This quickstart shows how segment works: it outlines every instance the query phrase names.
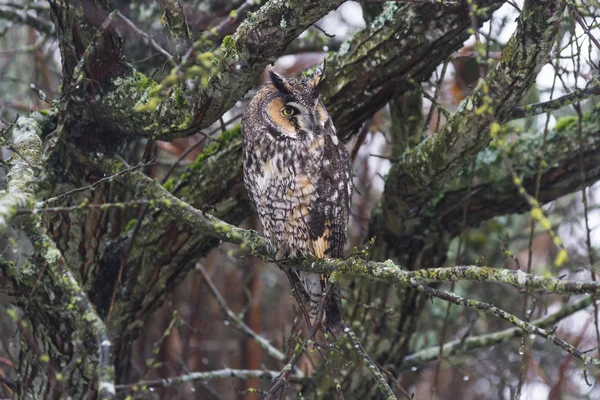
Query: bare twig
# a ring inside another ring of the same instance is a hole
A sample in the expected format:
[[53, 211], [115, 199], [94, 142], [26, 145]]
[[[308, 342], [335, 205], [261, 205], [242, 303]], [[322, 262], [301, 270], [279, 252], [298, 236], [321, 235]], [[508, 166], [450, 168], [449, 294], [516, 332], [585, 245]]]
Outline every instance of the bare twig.
[[[457, 354], [462, 354], [468, 351], [491, 346], [511, 340], [513, 338], [522, 337], [530, 333], [517, 327], [513, 327], [500, 331], [452, 341], [444, 343], [442, 357], [447, 358]], [[561, 320], [591, 305], [593, 300], [591, 296], [565, 306], [556, 312], [546, 317], [531, 322], [531, 324], [540, 328], [544, 328], [551, 327]], [[433, 346], [418, 351], [408, 355], [404, 358], [399, 370], [406, 370], [420, 366], [427, 362], [439, 359], [440, 355], [440, 346]]]
[[509, 114], [508, 118], [509, 120], [528, 117], [559, 109], [565, 106], [581, 101], [594, 95], [600, 95], [600, 80], [595, 76], [588, 84], [586, 88], [582, 89], [578, 89], [568, 94], [555, 99], [544, 102], [522, 106], [515, 107]]
[[[255, 332], [237, 315], [229, 308], [210, 277], [205, 270], [200, 264], [197, 264], [196, 268], [202, 275], [208, 287], [228, 320], [234, 327], [250, 337], [258, 343], [260, 347], [266, 351], [268, 355], [280, 361], [284, 361], [285, 357], [283, 353], [274, 347], [264, 338]], [[302, 377], [302, 372], [298, 370], [297, 373]]]
[[80, 211], [88, 209], [93, 209], [106, 210], [114, 208], [118, 208], [120, 209], [132, 207], [137, 207], [149, 204], [149, 202], [145, 200], [138, 200], [136, 201], [109, 203], [91, 204], [85, 201], [78, 205], [65, 207], [58, 207], [36, 208], [32, 209], [24, 208], [15, 210], [17, 215], [28, 214], [52, 213], [67, 212]]
[[440, 299], [456, 304], [476, 309], [503, 319], [522, 330], [530, 334], [534, 334], [544, 338], [552, 342], [585, 363], [593, 366], [600, 367], [600, 360], [589, 356], [574, 347], [562, 339], [556, 336], [555, 329], [549, 331], [536, 326], [530, 323], [526, 322], [511, 314], [491, 304], [464, 298], [453, 293], [438, 290], [428, 286], [418, 285], [412, 287], [419, 291]]
[[591, 32], [585, 21], [580, 16], [575, 5], [569, 0], [564, 0], [568, 7], [571, 14], [576, 20], [586, 34], [598, 49], [600, 50], [600, 43], [598, 40]]
[[274, 384], [267, 393], [266, 400], [270, 400], [281, 390], [282, 398], [285, 388], [284, 386], [293, 368], [309, 346], [314, 344], [316, 335], [321, 327], [324, 313], [325, 307], [331, 295], [332, 287], [331, 282], [330, 282], [327, 289], [318, 306], [314, 323], [310, 328], [307, 338], [296, 345], [293, 353], [290, 359], [281, 371], [279, 375], [274, 379]]
[[54, 197], [47, 199], [39, 204], [39, 208], [43, 208], [50, 203], [55, 202], [64, 198], [83, 191], [92, 190], [101, 184], [110, 182], [117, 177], [121, 175], [130, 173], [139, 169], [142, 169], [147, 166], [153, 164], [151, 163], [147, 164], [139, 164], [135, 166], [127, 168], [113, 175], [105, 177], [92, 184], [74, 189], [58, 195]]
[[0, 17], [14, 22], [27, 24], [36, 30], [46, 35], [50, 36], [54, 35], [55, 31], [54, 24], [37, 16], [32, 12], [22, 9], [10, 7], [0, 2]]
[[127, 27], [136, 34], [144, 39], [144, 41], [161, 54], [166, 57], [168, 62], [175, 66], [177, 65], [171, 54], [162, 47], [152, 38], [146, 33], [142, 31], [130, 20], [117, 10], [115, 11], [115, 15], [122, 20]]
[[[224, 368], [226, 369], [203, 372], [194, 372], [176, 377], [136, 382], [135, 384], [116, 385], [116, 390], [123, 390], [130, 389], [136, 386], [141, 387], [145, 386], [150, 387], [166, 387], [178, 385], [189, 382], [207, 382], [216, 379], [230, 378], [249, 379], [254, 378], [269, 379], [273, 379], [279, 375], [279, 371], [261, 370], [254, 370], [234, 369]], [[294, 382], [304, 380], [303, 376], [291, 374], [289, 378]]]

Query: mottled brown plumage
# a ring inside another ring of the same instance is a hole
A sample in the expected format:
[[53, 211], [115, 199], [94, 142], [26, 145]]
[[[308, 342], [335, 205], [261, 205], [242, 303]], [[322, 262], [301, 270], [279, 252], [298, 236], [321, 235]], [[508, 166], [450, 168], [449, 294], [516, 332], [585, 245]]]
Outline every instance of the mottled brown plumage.
[[[352, 191], [350, 159], [344, 145], [338, 140], [332, 121], [320, 99], [319, 86], [323, 73], [323, 65], [312, 78], [285, 78], [274, 72], [270, 72], [272, 82], [262, 87], [249, 104], [242, 119], [242, 131], [244, 142], [244, 180], [249, 194], [256, 206], [265, 235], [277, 251], [277, 258], [295, 258], [308, 256], [338, 258], [342, 256], [347, 237], [347, 226]], [[323, 295], [327, 277], [294, 270], [289, 276], [298, 283], [313, 312]], [[341, 331], [342, 318], [339, 287], [336, 283], [334, 292], [325, 308], [326, 325], [337, 336]]]

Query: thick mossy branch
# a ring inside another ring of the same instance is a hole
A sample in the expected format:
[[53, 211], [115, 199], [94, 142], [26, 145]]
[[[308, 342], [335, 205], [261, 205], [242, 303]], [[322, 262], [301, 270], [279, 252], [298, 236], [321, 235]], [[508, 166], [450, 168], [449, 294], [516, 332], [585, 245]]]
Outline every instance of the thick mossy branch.
[[[406, 271], [390, 260], [383, 262], [369, 261], [354, 257], [346, 259], [321, 259], [307, 260], [297, 263], [292, 261], [288, 265], [300, 270], [319, 274], [326, 273], [330, 274], [336, 279], [347, 273], [402, 286], [413, 287], [439, 282], [472, 280], [508, 284], [520, 289], [525, 289], [547, 293], [574, 294], [600, 294], [600, 282], [588, 281], [563, 281], [559, 279], [528, 274], [523, 271], [472, 266], [463, 266], [447, 268], [433, 268], [414, 271]], [[254, 231], [238, 228], [193, 207], [171, 194], [157, 182], [139, 171], [124, 175], [119, 175], [116, 179], [131, 188], [137, 195], [153, 202], [154, 206], [168, 213], [202, 233], [226, 242], [237, 244], [254, 255], [270, 258], [273, 254], [267, 240]], [[107, 160], [104, 165], [111, 174], [116, 174], [124, 167], [119, 161]], [[285, 266], [283, 262], [278, 262], [281, 266]]]
[[[257, 12], [247, 17], [234, 34], [225, 38], [219, 48], [211, 54], [211, 71], [201, 75], [208, 80], [207, 86], [196, 90], [175, 88], [163, 102], [155, 107], [156, 111], [134, 112], [133, 106], [147, 104], [157, 89], [157, 83], [136, 73], [126, 77], [118, 76], [115, 89], [104, 106], [110, 111], [105, 115], [125, 131], [165, 140], [185, 136], [214, 122], [251, 88], [257, 75], [269, 64], [285, 53], [288, 44], [314, 22], [339, 5], [341, 1], [268, 2]], [[412, 88], [401, 77], [409, 76], [418, 81], [427, 79], [439, 64], [459, 48], [469, 35], [467, 30], [471, 23], [468, 6], [447, 7], [429, 4], [404, 5], [392, 4], [375, 22], [342, 45], [337, 53], [328, 58], [328, 67], [323, 89], [324, 99], [341, 137], [346, 137], [357, 131], [364, 119], [372, 115], [389, 101], [393, 95]], [[482, 24], [504, 2], [487, 0], [481, 5], [479, 19]], [[132, 105], [131, 109], [123, 109], [121, 99], [130, 99], [124, 103]]]
[[500, 63], [474, 91], [474, 93], [462, 102], [458, 110], [441, 130], [429, 140], [425, 141], [404, 156], [401, 161], [395, 164], [390, 171], [386, 183], [383, 207], [385, 228], [390, 232], [401, 234], [407, 230], [408, 221], [416, 215], [425, 201], [429, 200], [432, 194], [463, 168], [468, 165], [477, 154], [490, 143], [489, 126], [492, 121], [503, 121], [534, 81], [539, 71], [546, 62], [555, 39], [565, 6], [564, 2], [554, 0], [526, 1], [518, 21], [517, 30], [503, 51]]
[[174, 39], [179, 42], [191, 39], [191, 35], [184, 9], [182, 0], [156, 0], [156, 1], [164, 11], [164, 23], [165, 27]]
[[[446, 268], [434, 268], [411, 271], [404, 270], [392, 261], [377, 262], [351, 257], [347, 259], [310, 259], [298, 262], [290, 262], [289, 265], [299, 270], [320, 274], [327, 273], [334, 279], [338, 279], [345, 274], [351, 274], [400, 286], [408, 287], [452, 303], [477, 309], [501, 318], [523, 330], [544, 337], [582, 360], [587, 364], [600, 365], [600, 361], [586, 355], [556, 336], [551, 332], [526, 322], [492, 305], [475, 300], [466, 299], [455, 294], [432, 289], [428, 284], [452, 281], [476, 281], [506, 284], [532, 292], [568, 294], [600, 294], [600, 282], [592, 281], [563, 281], [556, 278], [539, 276], [525, 273], [520, 270], [512, 270], [473, 266], [462, 266]], [[248, 249], [254, 254], [267, 258], [272, 256], [267, 241], [255, 232], [238, 228], [194, 208], [174, 196], [155, 181], [140, 172], [135, 172], [125, 175], [119, 175], [118, 180], [126, 184], [134, 190], [137, 195], [149, 199], [157, 207], [197, 229], [200, 233], [209, 235], [224, 241], [234, 243]], [[104, 165], [113, 175], [123, 168], [120, 162], [107, 160]], [[280, 261], [279, 266], [286, 266]]]
[[40, 225], [41, 215], [31, 215], [31, 219], [34, 224], [26, 230], [35, 250], [34, 259], [38, 265], [45, 265], [55, 285], [60, 288], [60, 292], [65, 293], [65, 298], [61, 299], [67, 310], [72, 312], [77, 326], [88, 331], [89, 335], [96, 340], [97, 356], [98, 363], [96, 370], [98, 393], [98, 398], [103, 400], [115, 398], [114, 369], [110, 357], [111, 343], [106, 326], [98, 314], [67, 265], [60, 251], [50, 237], [44, 233]]
[[[147, 135], [151, 135], [158, 139], [167, 140], [188, 135], [195, 131], [209, 126], [235, 104], [253, 85], [256, 77], [269, 64], [275, 62], [291, 42], [305, 30], [343, 2], [339, 0], [312, 1], [294, 1], [268, 2], [255, 13], [249, 15], [232, 36], [226, 37], [221, 45], [214, 52], [197, 55], [197, 62], [189, 68], [197, 68], [200, 82], [197, 88], [178, 88], [171, 91], [166, 99], [147, 110], [143, 107], [138, 109], [143, 111], [144, 122], [136, 127], [136, 132], [141, 130]], [[201, 43], [194, 45], [202, 48]], [[136, 112], [130, 108], [130, 113]], [[134, 95], [136, 99], [140, 96]]]
[[[538, 169], [541, 173], [538, 201], [542, 204], [548, 203], [600, 180], [600, 106], [582, 116], [581, 130], [584, 148], [580, 149], [578, 137], [579, 129], [577, 117], [566, 117], [558, 121], [556, 127], [548, 132], [545, 152], [542, 159], [541, 153], [543, 136], [535, 133], [522, 134], [513, 142], [505, 144], [505, 149], [511, 160], [512, 165], [524, 188], [530, 193], [535, 193], [536, 189]], [[478, 179], [468, 192], [468, 181], [471, 173], [466, 170], [464, 174], [459, 174], [443, 195], [430, 202], [424, 215], [430, 216], [422, 219], [413, 232], [432, 226], [431, 220], [436, 220], [436, 225], [443, 226], [444, 231], [452, 235], [459, 232], [460, 226], [455, 222], [461, 220], [463, 211], [461, 207], [456, 206], [469, 198], [469, 211], [466, 216], [466, 225], [475, 226], [496, 216], [529, 211], [530, 206], [520, 194], [509, 172], [504, 166], [499, 149], [489, 148], [480, 153], [477, 159], [474, 174]], [[581, 163], [579, 151], [584, 151], [583, 166], [586, 172], [584, 182], [580, 173]]]
[[365, 277], [372, 280], [382, 281], [391, 284], [415, 288], [433, 283], [464, 281], [475, 281], [506, 284], [522, 289], [543, 293], [574, 294], [600, 294], [600, 282], [590, 281], [565, 281], [555, 278], [528, 274], [518, 270], [472, 266], [461, 266], [442, 268], [432, 268], [413, 271], [405, 270], [390, 260], [383, 262], [368, 261], [356, 258], [349, 258], [345, 260], [328, 259], [322, 260], [306, 261], [293, 267], [301, 270], [318, 273], [330, 273], [337, 277], [346, 274], [353, 274]]
[[[115, 395], [114, 380], [114, 372], [110, 360], [110, 343], [105, 325], [99, 317], [67, 265], [56, 245], [41, 228], [41, 215], [31, 213], [24, 219], [25, 230], [33, 246], [35, 264], [41, 271], [43, 265], [50, 275], [55, 288], [44, 288], [44, 290], [65, 294], [59, 300], [66, 310], [70, 311], [75, 324], [88, 331], [90, 336], [95, 338], [98, 351], [98, 366], [97, 370], [98, 396], [102, 399], [110, 399]], [[40, 177], [44, 171], [42, 142], [40, 137], [44, 132], [44, 128], [55, 118], [52, 113], [45, 115], [34, 113], [29, 116], [19, 118], [12, 129], [12, 148], [14, 152], [11, 169], [7, 175], [7, 198], [1, 201], [5, 207], [10, 199], [17, 199], [19, 204], [15, 204], [11, 207], [33, 208]], [[32, 291], [37, 285], [37, 279], [30, 282]], [[15, 275], [8, 271], [7, 276]], [[20, 285], [25, 282], [19, 280]]]
[[[452, 7], [433, 4], [403, 4], [399, 2], [388, 2], [383, 12], [364, 29], [342, 44], [337, 52], [327, 59], [328, 64], [323, 91], [325, 98], [324, 103], [332, 116], [340, 137], [345, 138], [358, 131], [363, 121], [372, 115], [392, 99], [393, 95], [400, 95], [413, 88], [406, 78], [411, 78], [418, 82], [426, 80], [440, 64], [461, 47], [470, 34], [467, 29], [472, 25], [467, 1]], [[505, 2], [493, 0], [477, 1], [478, 8], [477, 21], [483, 23]]]
[[42, 143], [39, 135], [42, 131], [45, 121], [54, 117], [46, 116], [39, 113], [33, 113], [26, 117], [18, 118], [11, 130], [12, 135], [11, 146], [13, 153], [10, 170], [7, 175], [7, 191], [0, 198], [0, 235], [4, 233], [18, 209], [32, 209], [35, 204], [35, 194], [38, 188], [38, 180], [42, 155]]

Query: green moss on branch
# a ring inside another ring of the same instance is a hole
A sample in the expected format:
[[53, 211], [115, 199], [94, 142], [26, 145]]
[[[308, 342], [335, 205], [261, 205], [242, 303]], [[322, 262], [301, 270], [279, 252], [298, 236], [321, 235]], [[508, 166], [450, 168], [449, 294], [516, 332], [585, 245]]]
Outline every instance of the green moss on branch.
[[393, 166], [386, 181], [382, 223], [390, 234], [400, 235], [406, 232], [411, 218], [415, 218], [425, 201], [428, 201], [433, 193], [472, 161], [475, 156], [491, 142], [488, 127], [492, 121], [502, 121], [508, 117], [511, 111], [534, 81], [539, 71], [547, 61], [557, 33], [565, 6], [564, 2], [553, 0], [526, 1], [520, 16], [517, 30], [503, 51], [501, 61], [478, 86], [471, 95], [463, 101], [454, 115], [436, 135], [405, 154], [401, 161]]

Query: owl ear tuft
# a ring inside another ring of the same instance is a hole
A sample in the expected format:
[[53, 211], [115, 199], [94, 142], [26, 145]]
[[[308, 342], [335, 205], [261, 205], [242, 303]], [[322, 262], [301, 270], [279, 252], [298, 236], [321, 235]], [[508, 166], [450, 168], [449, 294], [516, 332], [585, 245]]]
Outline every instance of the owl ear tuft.
[[312, 79], [314, 87], [317, 88], [321, 85], [325, 71], [326, 65], [326, 60], [324, 59], [320, 65], [316, 69]]
[[268, 71], [271, 80], [277, 89], [281, 92], [287, 94], [291, 94], [291, 89], [289, 85], [283, 76], [273, 70], [269, 69]]

